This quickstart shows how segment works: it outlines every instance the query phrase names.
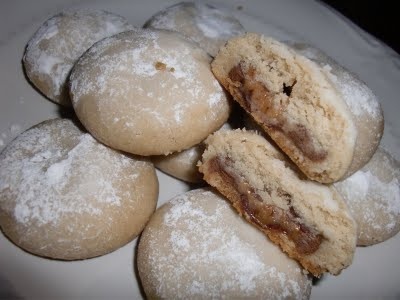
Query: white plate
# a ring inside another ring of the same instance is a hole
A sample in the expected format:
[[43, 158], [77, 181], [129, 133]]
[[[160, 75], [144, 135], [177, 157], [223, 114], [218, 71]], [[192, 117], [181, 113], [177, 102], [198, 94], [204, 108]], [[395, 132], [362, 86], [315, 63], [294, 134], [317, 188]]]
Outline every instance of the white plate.
[[[248, 30], [263, 33], [277, 38], [304, 41], [320, 48], [363, 79], [381, 99], [385, 115], [386, 126], [383, 142], [396, 158], [400, 160], [400, 121], [397, 116], [400, 109], [400, 60], [397, 54], [319, 2], [290, 0], [228, 1], [215, 1], [231, 10]], [[106, 9], [126, 17], [135, 25], [141, 26], [152, 14], [178, 1], [145, 0], [145, 2], [128, 0], [104, 1], [51, 0], [29, 1], [15, 0], [0, 2], [0, 149], [20, 132], [41, 121], [60, 114], [59, 107], [47, 100], [34, 90], [24, 77], [21, 64], [21, 59], [26, 43], [37, 28], [49, 17], [65, 8], [74, 7], [89, 7]], [[83, 261], [69, 262], [54, 261], [30, 255], [14, 245], [0, 233], [0, 296], [5, 295], [31, 299], [81, 299], [92, 298], [116, 299], [137, 299], [142, 297], [134, 269], [135, 241], [108, 255]], [[400, 295], [400, 235], [385, 242], [368, 248], [358, 248], [352, 265], [336, 277], [326, 276], [313, 288], [312, 299], [368, 299], [372, 298], [399, 299]], [[175, 195], [188, 189], [188, 185], [158, 172], [160, 183], [159, 206]]]

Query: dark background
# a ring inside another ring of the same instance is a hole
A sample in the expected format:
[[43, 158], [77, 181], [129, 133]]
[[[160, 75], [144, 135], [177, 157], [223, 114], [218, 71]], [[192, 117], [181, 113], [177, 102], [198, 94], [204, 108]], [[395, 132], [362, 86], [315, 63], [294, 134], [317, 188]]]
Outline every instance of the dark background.
[[395, 13], [398, 11], [394, 8], [396, 2], [382, 0], [368, 1], [351, 1], [353, 0], [344, 1], [322, 0], [325, 4], [329, 5], [351, 20], [359, 26], [385, 43], [398, 53], [400, 53], [400, 15]]

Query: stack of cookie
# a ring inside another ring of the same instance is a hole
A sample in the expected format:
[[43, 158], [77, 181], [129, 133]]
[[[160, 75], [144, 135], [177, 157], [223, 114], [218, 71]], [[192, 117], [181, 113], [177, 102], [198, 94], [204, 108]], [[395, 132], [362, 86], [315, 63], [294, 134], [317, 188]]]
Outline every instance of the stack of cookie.
[[[337, 275], [351, 263], [357, 245], [372, 245], [390, 238], [400, 230], [399, 165], [379, 144], [383, 133], [383, 114], [378, 100], [366, 85], [319, 50], [303, 44], [285, 43], [254, 33], [248, 33], [236, 19], [221, 9], [205, 4], [185, 2], [168, 8], [151, 17], [142, 29], [133, 27], [122, 17], [103, 11], [65, 11], [46, 21], [28, 43], [23, 59], [26, 75], [38, 90], [54, 102], [73, 109], [73, 118], [48, 120], [26, 131], [9, 144], [0, 155], [0, 225], [4, 233], [17, 245], [36, 255], [65, 260], [83, 259], [106, 254], [131, 241], [143, 231], [137, 253], [139, 274], [146, 295], [150, 298], [309, 298], [311, 291], [311, 275], [318, 277], [327, 272]], [[158, 182], [154, 166], [180, 180], [205, 186], [176, 197], [157, 210]]]

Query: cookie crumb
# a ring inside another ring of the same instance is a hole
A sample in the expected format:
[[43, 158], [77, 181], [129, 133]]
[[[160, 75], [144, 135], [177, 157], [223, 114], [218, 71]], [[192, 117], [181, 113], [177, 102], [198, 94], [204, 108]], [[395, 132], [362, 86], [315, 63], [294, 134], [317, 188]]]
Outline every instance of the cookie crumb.
[[158, 61], [155, 63], [155, 68], [160, 71], [165, 71], [167, 66], [166, 64]]

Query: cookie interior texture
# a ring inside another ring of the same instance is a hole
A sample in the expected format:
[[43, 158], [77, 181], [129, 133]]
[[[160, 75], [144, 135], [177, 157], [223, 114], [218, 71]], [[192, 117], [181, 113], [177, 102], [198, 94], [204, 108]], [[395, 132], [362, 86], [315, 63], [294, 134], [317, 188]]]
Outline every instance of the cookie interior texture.
[[281, 297], [288, 299], [308, 299], [311, 291], [311, 277], [304, 274], [298, 263], [286, 255], [260, 232], [238, 216], [225, 199], [212, 188], [192, 190], [176, 196], [157, 210], [148, 223], [140, 238], [137, 255], [139, 276], [148, 299], [277, 299]]
[[325, 183], [337, 181], [345, 175], [352, 161], [357, 134], [355, 126], [347, 107], [341, 96], [322, 71], [318, 65], [305, 57], [296, 53], [287, 46], [274, 40], [258, 34], [250, 33], [230, 40], [222, 47], [212, 63], [212, 71], [223, 86], [231, 93], [233, 97], [260, 125], [308, 177], [314, 180]]
[[253, 132], [237, 130], [215, 133], [205, 140], [207, 148], [203, 155], [199, 168], [208, 183], [216, 188], [231, 201], [236, 210], [248, 221], [264, 232], [271, 240], [277, 244], [291, 257], [299, 261], [303, 267], [316, 276], [329, 272], [336, 275], [351, 263], [356, 243], [356, 231], [355, 224], [342, 198], [334, 189], [321, 184], [304, 179], [292, 164], [278, 151], [262, 137]]
[[305, 44], [297, 43], [290, 43], [289, 45], [294, 48], [297, 52], [307, 57], [319, 65], [335, 87], [342, 96], [351, 114], [357, 129], [357, 138], [352, 162], [345, 176], [347, 177], [362, 168], [373, 156], [379, 145], [383, 134], [384, 124], [383, 112], [378, 98], [369, 87], [354, 74], [350, 72], [320, 50]]

